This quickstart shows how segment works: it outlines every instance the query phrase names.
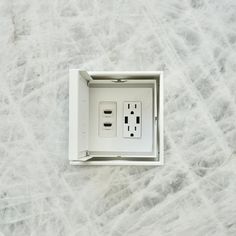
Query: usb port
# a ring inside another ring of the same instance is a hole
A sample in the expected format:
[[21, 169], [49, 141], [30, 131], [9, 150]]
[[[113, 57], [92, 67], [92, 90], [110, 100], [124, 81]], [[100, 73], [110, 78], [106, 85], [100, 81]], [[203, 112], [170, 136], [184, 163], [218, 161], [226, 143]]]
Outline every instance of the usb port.
[[104, 123], [104, 127], [111, 127], [112, 125], [112, 123]]
[[104, 110], [104, 114], [108, 115], [112, 114], [112, 110]]

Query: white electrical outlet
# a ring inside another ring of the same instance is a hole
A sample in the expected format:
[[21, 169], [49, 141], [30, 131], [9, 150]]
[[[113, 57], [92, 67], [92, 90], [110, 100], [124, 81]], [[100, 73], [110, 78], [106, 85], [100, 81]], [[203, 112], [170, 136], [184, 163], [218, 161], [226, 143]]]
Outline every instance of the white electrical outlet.
[[163, 151], [164, 147], [163, 142], [163, 73], [159, 71], [86, 71], [75, 69], [70, 70], [69, 93], [69, 160], [72, 165], [163, 165]]
[[99, 136], [108, 138], [111, 137], [115, 137], [117, 132], [117, 106], [116, 102], [106, 101], [104, 101], [99, 103]]
[[124, 116], [123, 123], [124, 121], [123, 128], [123, 136], [126, 138], [140, 138], [141, 136], [142, 127], [141, 122], [142, 115], [141, 113], [142, 111], [141, 106], [141, 102], [139, 101], [131, 101], [129, 102], [124, 102], [123, 107], [124, 113], [123, 118]]

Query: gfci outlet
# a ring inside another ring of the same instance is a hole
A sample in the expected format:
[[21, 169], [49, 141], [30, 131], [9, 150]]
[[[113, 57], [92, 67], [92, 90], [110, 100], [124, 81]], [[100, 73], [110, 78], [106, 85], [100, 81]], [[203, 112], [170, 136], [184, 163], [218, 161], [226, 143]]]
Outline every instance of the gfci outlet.
[[72, 165], [161, 165], [164, 163], [163, 144], [163, 73], [159, 71], [117, 71], [113, 72], [109, 71], [104, 72], [100, 71], [85, 71], [77, 69], [70, 70], [69, 93], [69, 160]]

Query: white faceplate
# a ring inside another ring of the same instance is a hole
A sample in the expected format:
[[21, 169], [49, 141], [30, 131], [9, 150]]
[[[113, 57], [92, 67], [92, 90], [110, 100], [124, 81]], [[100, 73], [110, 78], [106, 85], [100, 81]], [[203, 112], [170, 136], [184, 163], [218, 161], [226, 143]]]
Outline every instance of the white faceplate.
[[[153, 98], [153, 88], [90, 88], [89, 96], [90, 104], [90, 116], [89, 149], [92, 152], [103, 152], [106, 154], [105, 152], [117, 153], [119, 156], [119, 152], [126, 153], [126, 155], [139, 152], [144, 153], [151, 153], [153, 148], [153, 108], [152, 104]], [[140, 101], [143, 105], [143, 128], [142, 137], [133, 139], [123, 137], [123, 106], [124, 102], [130, 100], [136, 101]], [[112, 101], [117, 103], [117, 136], [110, 136], [110, 138], [100, 136], [97, 127], [101, 125], [99, 118], [99, 104], [103, 101]]]

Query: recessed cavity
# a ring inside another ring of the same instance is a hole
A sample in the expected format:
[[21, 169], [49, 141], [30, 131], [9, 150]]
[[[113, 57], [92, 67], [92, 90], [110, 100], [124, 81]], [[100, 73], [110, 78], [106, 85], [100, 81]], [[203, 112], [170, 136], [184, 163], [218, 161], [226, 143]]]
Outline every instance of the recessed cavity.
[[125, 116], [125, 121], [126, 125], [128, 122], [128, 118], [129, 117]]
[[136, 123], [139, 124], [140, 122], [140, 117], [138, 115], [136, 118]]
[[135, 135], [132, 133], [129, 135], [132, 137]]
[[132, 111], [129, 113], [133, 115], [135, 113]]

